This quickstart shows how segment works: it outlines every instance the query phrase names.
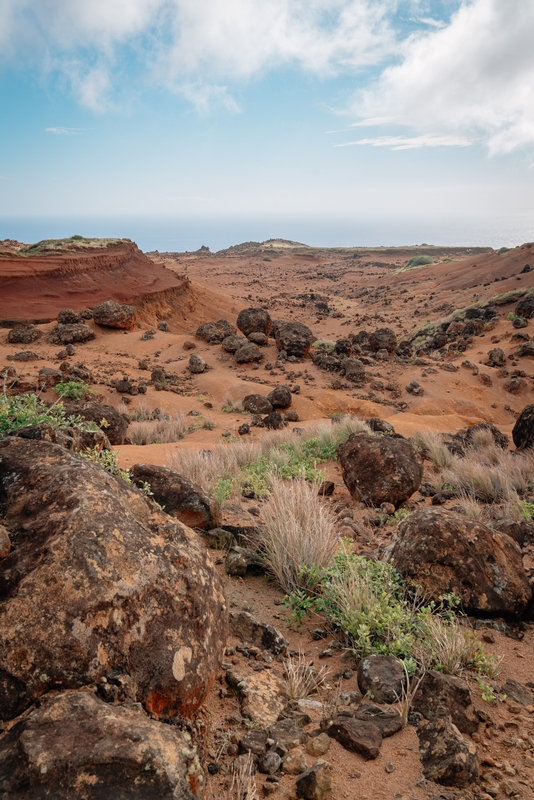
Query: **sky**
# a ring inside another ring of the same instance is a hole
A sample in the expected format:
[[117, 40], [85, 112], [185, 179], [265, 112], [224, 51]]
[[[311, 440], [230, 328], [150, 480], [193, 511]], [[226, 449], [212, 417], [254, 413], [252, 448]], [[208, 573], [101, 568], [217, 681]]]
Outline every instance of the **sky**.
[[285, 215], [334, 218], [362, 215], [493, 216], [534, 215], [534, 0], [223, 0], [0, 0], [0, 218], [115, 215], [223, 217]]

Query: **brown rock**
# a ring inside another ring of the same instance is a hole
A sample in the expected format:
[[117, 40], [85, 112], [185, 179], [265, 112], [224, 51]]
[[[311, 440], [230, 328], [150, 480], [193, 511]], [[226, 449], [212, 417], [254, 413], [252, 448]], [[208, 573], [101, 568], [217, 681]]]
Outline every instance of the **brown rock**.
[[95, 306], [93, 310], [93, 319], [95, 323], [101, 326], [119, 329], [132, 330], [136, 324], [136, 308], [133, 306], [119, 303], [114, 300], [109, 300]]
[[501, 613], [518, 615], [524, 611], [530, 600], [532, 591], [522, 563], [521, 552], [517, 544], [506, 535], [494, 532], [484, 525], [454, 513], [436, 508], [414, 512], [401, 522], [398, 529], [398, 537], [391, 554], [392, 563], [403, 576], [420, 587], [428, 598], [436, 600], [445, 593], [453, 592], [460, 597], [464, 608], [474, 614]]
[[255, 414], [269, 414], [272, 412], [273, 408], [267, 397], [259, 394], [246, 395], [243, 401], [243, 408], [250, 413]]
[[38, 377], [38, 382], [40, 389], [46, 390], [55, 387], [59, 383], [63, 381], [64, 377], [61, 371], [46, 367], [40, 369]]
[[477, 748], [474, 743], [463, 737], [456, 727], [447, 719], [441, 718], [420, 727], [417, 731], [424, 776], [428, 779], [443, 785], [464, 788], [478, 779], [479, 772]]
[[188, 367], [190, 372], [193, 374], [201, 374], [205, 372], [207, 368], [207, 364], [203, 357], [197, 354], [192, 354], [189, 359]]
[[58, 324], [76, 324], [82, 321], [81, 315], [70, 309], [58, 311], [57, 320]]
[[253, 615], [248, 612], [243, 611], [241, 612], [231, 612], [229, 618], [230, 633], [245, 642], [260, 647], [264, 650], [269, 650], [275, 654], [279, 654], [284, 652], [288, 645], [287, 641], [282, 635], [273, 625], [258, 621]]
[[513, 441], [517, 449], [529, 449], [534, 447], [534, 403], [524, 407], [514, 425], [512, 432]]
[[11, 549], [11, 542], [9, 532], [6, 527], [0, 524], [0, 560], [7, 557]]
[[270, 430], [278, 430], [284, 428], [284, 420], [282, 416], [279, 412], [274, 411], [263, 418], [263, 426]]
[[287, 718], [279, 721], [269, 728], [269, 737], [274, 740], [275, 744], [280, 745], [288, 751], [302, 744], [305, 744], [307, 740], [307, 735], [292, 718]]
[[66, 692], [49, 699], [16, 724], [0, 742], [0, 792], [2, 797], [17, 798], [21, 797], [87, 800], [147, 800], [151, 798], [190, 800], [199, 796], [203, 780], [202, 771], [189, 735], [172, 726], [148, 718], [141, 710], [134, 707], [115, 706], [105, 703], [90, 692]]
[[33, 325], [28, 325], [12, 328], [9, 332], [7, 338], [8, 343], [13, 344], [29, 344], [34, 342], [41, 338], [44, 333]]
[[307, 768], [307, 763], [302, 750], [298, 749], [290, 753], [282, 760], [282, 771], [286, 774], [298, 775], [304, 772]]
[[318, 762], [298, 777], [296, 782], [297, 796], [306, 800], [327, 800], [331, 797], [332, 783], [332, 776], [333, 770], [332, 766], [325, 762]]
[[58, 344], [83, 343], [95, 338], [95, 334], [94, 329], [84, 323], [56, 325], [50, 333], [50, 339], [53, 343]]
[[241, 703], [241, 712], [244, 717], [250, 719], [256, 726], [264, 728], [274, 724], [287, 703], [287, 690], [282, 680], [270, 671], [264, 671], [248, 674], [229, 669], [226, 674], [227, 684], [234, 689]]
[[17, 546], [0, 565], [3, 598], [0, 604], [0, 718], [11, 719], [50, 689], [78, 687], [127, 672], [127, 694], [137, 701], [141, 701], [150, 713], [161, 718], [194, 713], [210, 689], [223, 652], [226, 630], [225, 600], [206, 548], [193, 531], [171, 518], [129, 484], [87, 461], [51, 443], [12, 438], [0, 440], [0, 500], [7, 524], [16, 537]]
[[351, 751], [360, 753], [364, 759], [369, 760], [377, 758], [382, 741], [382, 735], [378, 726], [370, 722], [358, 720], [352, 717], [338, 716], [326, 721], [325, 725], [326, 731], [330, 737], [335, 739], [346, 749]]
[[408, 440], [391, 437], [379, 437], [364, 433], [353, 433], [346, 442], [336, 448], [343, 474], [343, 479], [353, 498], [358, 501], [377, 506], [384, 502], [389, 502], [397, 507], [411, 496], [420, 487], [423, 474], [422, 460]]
[[241, 347], [235, 352], [234, 357], [237, 363], [250, 363], [260, 361], [263, 357], [262, 352], [258, 345], [249, 342], [245, 345]]
[[393, 331], [388, 328], [382, 328], [369, 335], [368, 346], [373, 352], [377, 352], [383, 349], [390, 353], [394, 351], [397, 345], [396, 337]]
[[268, 312], [262, 308], [249, 308], [241, 310], [237, 318], [237, 327], [246, 337], [252, 333], [259, 332], [267, 335], [271, 332], [272, 321]]
[[106, 435], [111, 445], [120, 445], [124, 444], [128, 428], [130, 421], [127, 415], [121, 413], [110, 405], [89, 401], [80, 406], [69, 404], [65, 404], [65, 410], [68, 415], [73, 414], [78, 415], [88, 422], [94, 422]]
[[280, 385], [270, 392], [267, 396], [267, 398], [271, 404], [273, 409], [286, 409], [292, 404], [292, 396], [289, 387], [285, 385]]
[[236, 328], [227, 321], [223, 319], [216, 322], [210, 322], [202, 323], [196, 330], [196, 336], [210, 344], [219, 344], [227, 337], [236, 333]]
[[222, 346], [225, 351], [230, 353], [234, 353], [242, 347], [247, 343], [246, 337], [239, 335], [234, 334], [226, 337], [222, 342]]
[[309, 354], [312, 345], [316, 337], [306, 325], [298, 322], [283, 322], [277, 327], [275, 335], [277, 347], [279, 351], [285, 351], [288, 356], [294, 356], [301, 358]]
[[385, 708], [374, 703], [364, 702], [357, 710], [354, 714], [354, 718], [360, 720], [372, 723], [379, 728], [383, 738], [389, 737], [400, 731], [403, 726], [402, 718], [398, 712], [393, 708]]
[[207, 531], [222, 526], [222, 516], [220, 504], [216, 499], [206, 493], [201, 487], [182, 475], [167, 468], [148, 464], [136, 464], [131, 469], [132, 478], [137, 485], [148, 483], [155, 499], [164, 508], [165, 512], [192, 528], [197, 528]]

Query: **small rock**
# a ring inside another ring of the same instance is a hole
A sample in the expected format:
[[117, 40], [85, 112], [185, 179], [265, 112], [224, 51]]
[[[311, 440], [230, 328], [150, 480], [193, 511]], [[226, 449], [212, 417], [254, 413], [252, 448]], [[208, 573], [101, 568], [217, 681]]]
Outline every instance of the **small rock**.
[[307, 735], [292, 719], [282, 719], [269, 729], [269, 736], [278, 744], [282, 745], [286, 750], [290, 750], [302, 744], [306, 743]]
[[394, 765], [392, 762], [388, 762], [385, 767], [385, 771], [386, 773], [391, 774], [395, 769]]
[[379, 655], [372, 655], [361, 659], [358, 668], [358, 685], [363, 695], [367, 694], [378, 703], [396, 703], [401, 696], [405, 681], [405, 674], [401, 661], [393, 656]]
[[331, 740], [327, 734], [323, 732], [317, 736], [308, 740], [306, 744], [306, 752], [313, 757], [320, 757], [324, 755], [328, 752], [330, 746]]
[[282, 762], [282, 772], [289, 774], [298, 775], [304, 772], [307, 768], [306, 760], [301, 750], [297, 749], [287, 755]]
[[6, 558], [9, 553], [11, 548], [11, 544], [9, 532], [4, 526], [0, 524], [0, 560]]
[[344, 748], [351, 751], [360, 753], [364, 759], [369, 760], [377, 758], [382, 742], [382, 735], [378, 727], [372, 723], [359, 720], [349, 717], [338, 716], [328, 720], [324, 723], [329, 736], [336, 739]]
[[265, 755], [267, 750], [267, 732], [264, 730], [250, 730], [239, 740], [238, 744], [239, 752], [244, 753], [250, 752], [254, 755], [261, 757]]
[[264, 774], [272, 775], [280, 770], [282, 763], [280, 756], [274, 750], [270, 750], [260, 760], [258, 766], [259, 771]]
[[468, 739], [464, 738], [455, 726], [447, 719], [441, 718], [420, 727], [417, 732], [424, 775], [428, 780], [432, 780], [444, 785], [464, 788], [478, 779], [479, 774], [478, 757], [476, 745]]
[[188, 367], [191, 373], [196, 374], [200, 374], [206, 371], [207, 365], [205, 361], [199, 354], [194, 354], [190, 356]]
[[298, 777], [296, 783], [297, 795], [305, 800], [327, 800], [331, 797], [332, 785], [332, 775], [333, 769], [331, 765], [326, 762], [319, 762], [313, 766]]
[[318, 492], [318, 496], [332, 496], [334, 492], [335, 488], [335, 483], [332, 481], [323, 481], [319, 487]]
[[501, 692], [505, 694], [517, 703], [523, 706], [528, 706], [534, 704], [534, 696], [527, 688], [517, 681], [509, 678], [502, 687]]

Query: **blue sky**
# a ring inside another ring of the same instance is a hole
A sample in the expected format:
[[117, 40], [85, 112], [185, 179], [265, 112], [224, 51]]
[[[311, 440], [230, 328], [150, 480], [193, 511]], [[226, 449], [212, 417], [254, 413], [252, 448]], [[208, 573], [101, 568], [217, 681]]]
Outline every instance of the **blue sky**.
[[534, 0], [246, 0], [0, 0], [0, 216], [129, 215], [346, 215], [469, 215], [530, 214], [534, 209], [533, 161], [534, 127]]

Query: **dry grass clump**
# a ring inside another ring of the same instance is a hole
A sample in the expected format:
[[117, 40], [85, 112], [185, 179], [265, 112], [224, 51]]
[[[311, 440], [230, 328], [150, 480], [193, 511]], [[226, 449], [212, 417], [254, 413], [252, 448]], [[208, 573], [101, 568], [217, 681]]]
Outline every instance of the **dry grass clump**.
[[132, 425], [129, 432], [129, 437], [132, 443], [136, 445], [142, 445], [168, 443], [176, 442], [184, 438], [191, 430], [190, 426], [182, 412], [179, 412], [171, 418], [166, 419], [162, 419], [151, 422], [140, 423]]
[[289, 594], [303, 587], [302, 567], [313, 569], [327, 567], [333, 558], [339, 539], [335, 526], [335, 517], [329, 508], [322, 503], [317, 494], [318, 486], [303, 479], [288, 481], [273, 477], [271, 483], [271, 493], [264, 511], [264, 519], [265, 529], [262, 540], [258, 544], [265, 554], [267, 564], [282, 589]]
[[289, 656], [284, 665], [284, 669], [285, 681], [289, 699], [294, 700], [304, 699], [319, 689], [325, 682], [331, 670], [327, 667], [323, 666], [317, 671], [300, 650], [297, 657]]
[[152, 421], [158, 418], [159, 412], [155, 413], [145, 401], [139, 401], [135, 407], [128, 411], [128, 416], [132, 422], [139, 422]]
[[412, 440], [416, 449], [427, 452], [432, 461], [438, 469], [445, 469], [452, 468], [455, 462], [456, 458], [449, 450], [443, 441], [441, 435], [432, 431], [429, 430], [425, 431], [419, 431], [414, 434]]
[[212, 449], [197, 451], [178, 449], [171, 454], [168, 460], [168, 466], [178, 472], [185, 475], [198, 484], [207, 492], [213, 493], [220, 481], [234, 480], [243, 467], [258, 460], [261, 455], [261, 445], [254, 441], [242, 441], [223, 445], [216, 445]]
[[254, 775], [255, 771], [254, 756], [250, 751], [245, 758], [233, 769], [232, 781], [228, 792], [226, 795], [226, 800], [258, 800], [258, 796], [256, 783]]
[[422, 639], [414, 654], [415, 660], [426, 669], [432, 669], [436, 664], [441, 672], [451, 675], [456, 675], [468, 670], [474, 670], [489, 677], [494, 677], [499, 673], [502, 657], [496, 657], [492, 655], [486, 655], [474, 631], [461, 625], [457, 619], [444, 619], [440, 614], [426, 616], [423, 626], [424, 631]]

